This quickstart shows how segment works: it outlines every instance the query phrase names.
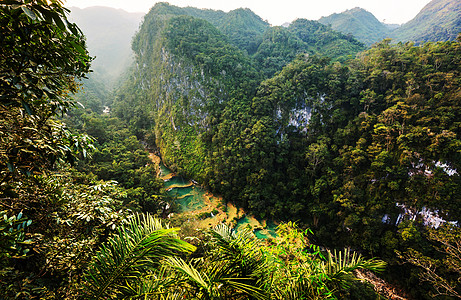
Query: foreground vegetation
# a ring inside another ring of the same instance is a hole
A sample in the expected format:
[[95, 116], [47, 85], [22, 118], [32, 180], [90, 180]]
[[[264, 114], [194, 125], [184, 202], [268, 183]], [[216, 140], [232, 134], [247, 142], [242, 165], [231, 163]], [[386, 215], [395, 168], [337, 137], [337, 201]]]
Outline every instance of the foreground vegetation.
[[[138, 55], [138, 69], [116, 95], [112, 116], [100, 115], [101, 104], [88, 98], [88, 109], [73, 110], [68, 95], [77, 91], [77, 83], [89, 70], [90, 60], [79, 27], [66, 21], [65, 10], [59, 1], [17, 0], [0, 3], [1, 22], [0, 83], [0, 207], [0, 292], [8, 298], [72, 299], [77, 298], [218, 299], [377, 299], [372, 289], [356, 281], [354, 271], [361, 269], [383, 271], [384, 261], [368, 260], [346, 248], [351, 245], [370, 257], [378, 255], [389, 262], [387, 278], [406, 278], [399, 283], [408, 287], [422, 279], [432, 285], [410, 289], [416, 298], [444, 295], [460, 297], [460, 230], [447, 222], [438, 228], [416, 213], [422, 210], [436, 211], [447, 221], [460, 220], [460, 101], [460, 41], [415, 46], [411, 44], [392, 45], [386, 40], [348, 62], [342, 54], [360, 50], [361, 44], [327, 30], [325, 40], [313, 46], [311, 32], [322, 33], [323, 27], [302, 19], [288, 29], [267, 31], [267, 38], [287, 38], [299, 52], [262, 42], [256, 51], [236, 34], [230, 40], [206, 20], [173, 12], [165, 3], [155, 7], [132, 44]], [[196, 178], [212, 189], [262, 217], [282, 218], [277, 240], [258, 241], [251, 232], [236, 233], [224, 225], [180, 239], [180, 230], [163, 225], [157, 217], [171, 201], [163, 192], [139, 140], [158, 146], [166, 162], [178, 171]], [[305, 53], [320, 53], [324, 45], [344, 45], [335, 62]], [[267, 52], [269, 64], [258, 63], [258, 52]], [[305, 229], [308, 225], [316, 231], [314, 237]], [[299, 220], [303, 230], [288, 221]], [[73, 126], [71, 132], [62, 120]]]
[[[232, 40], [203, 18], [189, 16], [178, 8], [159, 3], [150, 11], [133, 42], [137, 67], [115, 98], [114, 113], [128, 122], [139, 132], [154, 132], [151, 142], [157, 145], [166, 164], [181, 173], [197, 180], [218, 194], [262, 218], [296, 220], [315, 230], [318, 243], [339, 248], [352, 245], [372, 256], [377, 255], [390, 263], [388, 278], [398, 278], [399, 283], [410, 288], [415, 298], [431, 297], [432, 286], [420, 284], [420, 269], [401, 264], [414, 251], [432, 258], [440, 273], [459, 292], [459, 273], [440, 263], [445, 259], [455, 259], [454, 255], [438, 252], [439, 242], [431, 238], [431, 227], [449, 227], [460, 219], [460, 190], [461, 134], [458, 121], [460, 117], [460, 41], [429, 43], [419, 46], [409, 43], [392, 44], [390, 40], [384, 40], [350, 60], [341, 60], [333, 51], [354, 53], [354, 40], [342, 39], [312, 22], [298, 19], [286, 29], [270, 28], [253, 54], [240, 47], [234, 36]], [[310, 45], [306, 49], [299, 39]], [[324, 53], [336, 59], [324, 58]]]
[[[355, 281], [352, 272], [356, 269], [382, 270], [384, 263], [376, 260], [366, 260], [350, 252], [333, 253], [313, 247], [296, 227], [289, 225], [280, 228], [281, 240], [265, 245], [248, 232], [236, 233], [224, 226], [219, 226], [194, 246], [178, 238], [178, 229], [165, 226], [156, 218], [135, 211], [156, 211], [160, 198], [158, 182], [145, 177], [154, 174], [152, 167], [146, 167], [146, 154], [118, 119], [92, 117], [89, 111], [69, 114], [67, 119], [76, 130], [82, 130], [97, 136], [96, 141], [84, 134], [71, 133], [57, 116], [69, 112], [72, 105], [67, 94], [76, 91], [76, 80], [88, 72], [90, 59], [86, 51], [83, 37], [75, 25], [67, 22], [64, 9], [57, 0], [50, 4], [38, 1], [11, 1], [0, 5], [3, 50], [0, 56], [2, 94], [0, 136], [1, 212], [0, 231], [1, 251], [0, 290], [4, 298], [43, 299], [109, 298], [192, 299], [270, 299], [331, 298], [346, 292], [344, 288]], [[76, 162], [89, 156], [92, 147], [95, 160]], [[102, 126], [117, 129], [111, 132], [93, 123], [104, 122]], [[120, 187], [114, 181], [102, 181], [115, 178], [120, 179]]]

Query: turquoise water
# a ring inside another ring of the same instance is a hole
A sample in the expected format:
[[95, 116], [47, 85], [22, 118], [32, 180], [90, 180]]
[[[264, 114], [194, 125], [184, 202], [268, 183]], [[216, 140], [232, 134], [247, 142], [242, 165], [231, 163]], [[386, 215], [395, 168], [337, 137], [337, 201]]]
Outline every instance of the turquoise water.
[[236, 231], [252, 227], [248, 224], [250, 224], [249, 218], [248, 217], [245, 217], [238, 219], [237, 224], [235, 228]]
[[255, 234], [258, 238], [263, 239], [272, 237], [273, 238], [277, 237], [276, 231], [277, 229], [277, 225], [276, 225], [271, 221], [266, 221], [266, 226], [265, 230], [267, 231], [267, 235], [260, 231], [262, 230], [257, 230], [256, 229]]
[[190, 181], [186, 180], [183, 178], [179, 176], [174, 176], [169, 180], [164, 183], [165, 188], [168, 188], [172, 186], [176, 186], [180, 188], [181, 186], [185, 186], [190, 185]]
[[[180, 212], [190, 212], [195, 210], [199, 210], [205, 207], [204, 196], [207, 193], [202, 188], [191, 184], [190, 180], [187, 180], [180, 176], [173, 176], [169, 180], [164, 182], [164, 186], [168, 194], [174, 198], [179, 207]], [[162, 162], [160, 165], [160, 175], [161, 177], [169, 175], [172, 173]]]
[[[270, 221], [266, 221], [266, 228], [262, 230], [258, 229], [254, 230], [254, 233], [257, 238], [261, 239], [274, 238], [277, 236], [276, 233], [276, 229], [277, 225]], [[250, 222], [248, 217], [242, 217], [244, 218], [240, 218], [237, 222], [236, 228], [235, 229], [236, 231], [241, 230], [248, 226], [249, 226]]]
[[162, 163], [160, 163], [160, 175], [161, 177], [166, 176], [172, 173], [171, 170], [170, 170]]
[[195, 210], [199, 210], [206, 207], [204, 200], [205, 191], [199, 187], [195, 186], [191, 186], [189, 187], [180, 187], [174, 188], [167, 192], [173, 197], [174, 197], [176, 202], [179, 206], [181, 212], [190, 212]]
[[[202, 209], [206, 206], [204, 199], [207, 191], [196, 185], [191, 185], [191, 182], [180, 176], [173, 176], [169, 180], [164, 182], [164, 186], [170, 196], [174, 198], [179, 207], [180, 212], [190, 212]], [[254, 231], [257, 238], [264, 239], [272, 237], [276, 237], [276, 226], [273, 222], [267, 221], [267, 227], [263, 230], [258, 229]], [[248, 217], [244, 217], [239, 219], [236, 226], [237, 231], [243, 228], [250, 223]], [[162, 162], [160, 165], [160, 176], [163, 177], [171, 174], [172, 173]]]

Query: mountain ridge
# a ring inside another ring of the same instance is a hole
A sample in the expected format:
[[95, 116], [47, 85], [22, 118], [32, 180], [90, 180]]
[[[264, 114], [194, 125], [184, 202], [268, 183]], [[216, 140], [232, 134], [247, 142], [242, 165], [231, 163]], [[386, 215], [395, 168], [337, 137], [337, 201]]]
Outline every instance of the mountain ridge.
[[417, 43], [432, 41], [432, 42], [441, 41], [455, 40], [461, 31], [461, 2], [457, 0], [434, 0], [429, 3], [419, 12], [415, 18], [404, 24], [393, 32], [393, 37], [398, 41], [413, 41]]
[[398, 42], [403, 42], [412, 41], [418, 43], [430, 41], [434, 42], [441, 41], [455, 40], [458, 35], [461, 31], [461, 2], [454, 0], [434, 0], [429, 3], [411, 20], [399, 26], [395, 24], [386, 24], [381, 22], [371, 13], [363, 9], [358, 7], [339, 13], [335, 13], [319, 19], [322, 24], [329, 25], [334, 29], [346, 34], [351, 34], [368, 46], [385, 38], [391, 38]]
[[333, 29], [341, 32], [345, 34], [351, 34], [368, 46], [389, 36], [390, 31], [386, 25], [381, 22], [370, 12], [364, 9], [357, 7], [338, 14], [336, 13], [329, 16], [320, 18], [318, 21], [325, 25], [330, 25]]

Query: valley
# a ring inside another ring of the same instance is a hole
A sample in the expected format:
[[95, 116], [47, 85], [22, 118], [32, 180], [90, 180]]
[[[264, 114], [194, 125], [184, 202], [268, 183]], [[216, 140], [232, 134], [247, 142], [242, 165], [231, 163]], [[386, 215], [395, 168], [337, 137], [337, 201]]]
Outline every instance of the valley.
[[[219, 224], [224, 223], [229, 225], [237, 231], [247, 228], [251, 230], [258, 238], [263, 239], [271, 237], [276, 237], [276, 224], [265, 220], [259, 221], [253, 216], [246, 214], [243, 209], [239, 209], [231, 203], [223, 203], [223, 198], [214, 196], [210, 192], [206, 191], [191, 180], [187, 180], [175, 174], [165, 167], [160, 158], [151, 152], [149, 156], [158, 169], [157, 176], [164, 181], [164, 187], [175, 203], [179, 207], [177, 217], [183, 219], [187, 218], [187, 222], [192, 223], [191, 227], [204, 230], [215, 227]], [[171, 213], [166, 217], [174, 218], [175, 213]]]
[[459, 0], [431, 0], [415, 18], [400, 26], [382, 23], [364, 9], [354, 8], [316, 20], [300, 18], [275, 27], [247, 7], [224, 11], [155, 3], [147, 14], [129, 13], [109, 7], [67, 8], [59, 1], [15, 0], [0, 3], [0, 292], [6, 299], [256, 299], [260, 300], [331, 299], [460, 299], [461, 215], [461, 14]]

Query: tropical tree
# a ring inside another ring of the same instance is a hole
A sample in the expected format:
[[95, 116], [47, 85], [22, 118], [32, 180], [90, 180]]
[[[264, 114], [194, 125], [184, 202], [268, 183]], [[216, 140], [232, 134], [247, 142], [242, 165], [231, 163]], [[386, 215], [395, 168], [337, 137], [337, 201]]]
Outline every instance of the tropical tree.
[[[57, 120], [58, 113], [64, 113], [73, 105], [69, 94], [77, 91], [78, 87], [75, 81], [83, 77], [89, 70], [91, 60], [85, 47], [84, 37], [78, 27], [67, 20], [66, 14], [68, 10], [63, 7], [61, 0], [5, 0], [0, 3], [0, 209], [10, 225], [0, 227], [1, 234], [8, 237], [2, 265], [0, 292], [4, 297], [18, 297], [31, 298], [48, 293], [47, 284], [50, 274], [46, 272], [56, 260], [49, 261], [47, 255], [49, 249], [46, 243], [60, 226], [50, 226], [64, 204], [66, 197], [61, 197], [64, 189], [57, 179], [50, 176], [60, 161], [74, 162], [77, 157], [86, 155], [91, 139], [85, 135], [77, 135], [69, 131], [65, 125]], [[54, 251], [58, 261], [69, 248], [63, 247]], [[77, 233], [67, 228], [66, 232], [81, 237], [85, 236], [85, 231]], [[9, 216], [14, 216], [21, 221], [16, 230], [10, 226], [17, 223]], [[61, 285], [63, 281], [55, 279], [55, 286]], [[24, 257], [25, 250], [32, 250]], [[56, 237], [55, 242], [63, 237]]]
[[125, 286], [130, 287], [133, 283], [139, 281], [138, 277], [143, 276], [159, 268], [161, 261], [168, 257], [183, 252], [185, 253], [194, 251], [195, 247], [177, 238], [176, 234], [179, 229], [164, 227], [159, 220], [148, 214], [139, 215], [139, 214], [130, 218], [125, 225], [120, 226], [117, 231], [107, 242], [103, 244], [90, 263], [87, 271], [85, 275], [89, 287], [88, 292], [91, 298], [98, 299], [102, 297], [110, 297], [123, 292]]
[[448, 296], [461, 299], [461, 231], [458, 226], [449, 225], [445, 225], [436, 229], [429, 229], [428, 237], [435, 245], [438, 252], [435, 256], [427, 256], [420, 252], [414, 249], [410, 249], [403, 254], [399, 253], [400, 257], [406, 261], [420, 268], [421, 272], [420, 281], [427, 282], [433, 287], [432, 294], [434, 297], [441, 296]]
[[[359, 269], [382, 271], [385, 264], [378, 260], [368, 260], [346, 249], [340, 252], [324, 250], [309, 244], [303, 233], [291, 224], [282, 224], [278, 232], [282, 236], [271, 243], [265, 244], [246, 229], [238, 233], [226, 225], [219, 225], [211, 231], [209, 238], [196, 253], [189, 257], [183, 255], [195, 249], [188, 244], [177, 240], [167, 239], [157, 220], [149, 216], [130, 220], [128, 227], [121, 227], [118, 231], [95, 255], [86, 274], [91, 296], [95, 298], [121, 296], [136, 299], [307, 299], [335, 299], [341, 296], [341, 291], [357, 280], [353, 272]], [[154, 235], [158, 237], [156, 243], [149, 242]], [[144, 241], [150, 245], [144, 247]], [[150, 223], [158, 225], [151, 227]], [[145, 231], [146, 226], [151, 229]], [[179, 247], [172, 249], [173, 245]]]
[[58, 0], [47, 1], [43, 0], [8, 0], [0, 2], [0, 101], [0, 179], [3, 183], [12, 176], [35, 173], [51, 168], [58, 158], [73, 161], [76, 149], [86, 154], [83, 146], [87, 141], [68, 132], [64, 126], [52, 118], [59, 112], [63, 113], [73, 104], [67, 94], [78, 91], [75, 79], [82, 78], [89, 70], [90, 57], [85, 49], [84, 36], [75, 24], [68, 22], [66, 15], [67, 10], [62, 6], [62, 2]]
[[173, 269], [179, 273], [183, 286], [180, 288], [186, 290], [186, 298], [191, 299], [269, 299], [269, 292], [265, 289], [269, 277], [267, 271], [267, 266], [264, 255], [260, 248], [260, 243], [251, 232], [247, 230], [237, 233], [231, 228], [222, 224], [211, 230], [211, 237], [208, 251], [205, 252], [203, 257], [192, 259], [188, 262], [178, 258], [169, 258], [168, 263]]
[[278, 238], [262, 249], [268, 253], [267, 257], [273, 279], [271, 287], [271, 292], [273, 299], [334, 299], [341, 298], [341, 293], [358, 280], [354, 274], [354, 270], [365, 269], [377, 272], [383, 271], [386, 264], [382, 261], [374, 259], [366, 259], [360, 255], [347, 249], [340, 251], [331, 251], [312, 244], [307, 240], [307, 234], [313, 233], [308, 230], [302, 231], [293, 223], [280, 224], [277, 232]]

